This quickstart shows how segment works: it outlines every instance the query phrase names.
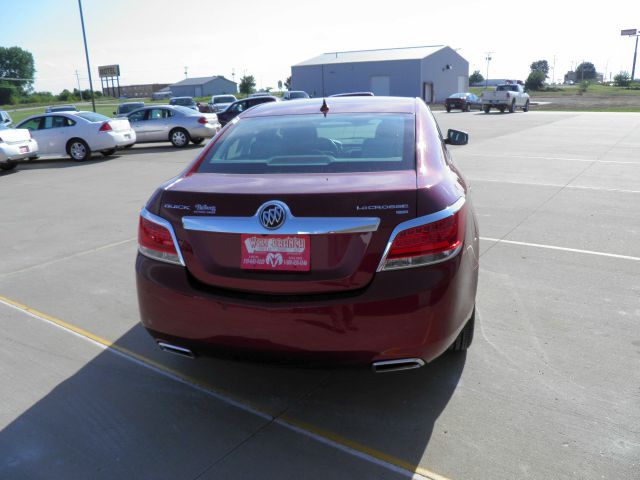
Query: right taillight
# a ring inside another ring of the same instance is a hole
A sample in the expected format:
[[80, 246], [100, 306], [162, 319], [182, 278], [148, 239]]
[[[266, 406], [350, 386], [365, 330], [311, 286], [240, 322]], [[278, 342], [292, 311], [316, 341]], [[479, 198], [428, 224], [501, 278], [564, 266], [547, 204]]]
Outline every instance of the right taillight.
[[380, 266], [379, 271], [412, 268], [441, 262], [454, 256], [460, 251], [464, 242], [465, 230], [464, 214], [465, 209], [461, 207], [448, 215], [430, 222], [408, 227], [397, 232], [393, 238], [390, 246]]
[[140, 215], [138, 235], [138, 248], [140, 253], [150, 258], [168, 263], [180, 265], [184, 265], [176, 244], [176, 240], [172, 232], [172, 227], [167, 221], [144, 210]]

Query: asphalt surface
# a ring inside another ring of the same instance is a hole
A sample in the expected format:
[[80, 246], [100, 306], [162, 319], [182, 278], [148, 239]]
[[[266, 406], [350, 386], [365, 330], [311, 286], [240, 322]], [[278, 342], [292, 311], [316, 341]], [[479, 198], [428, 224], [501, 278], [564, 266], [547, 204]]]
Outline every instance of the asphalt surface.
[[640, 114], [530, 112], [513, 114], [435, 113], [442, 129], [457, 128], [470, 132], [470, 145], [452, 148], [456, 162], [469, 180], [480, 223], [482, 249], [476, 337], [467, 355], [446, 355], [421, 370], [376, 376], [366, 370], [297, 369], [210, 359], [186, 360], [160, 352], [139, 324], [133, 272], [138, 211], [158, 184], [178, 173], [202, 147], [177, 150], [165, 145], [138, 146], [114, 158], [78, 164], [65, 159], [36, 161], [0, 175], [0, 457], [1, 479], [132, 478], [143, 479], [356, 478], [513, 479], [638, 479], [640, 467]]

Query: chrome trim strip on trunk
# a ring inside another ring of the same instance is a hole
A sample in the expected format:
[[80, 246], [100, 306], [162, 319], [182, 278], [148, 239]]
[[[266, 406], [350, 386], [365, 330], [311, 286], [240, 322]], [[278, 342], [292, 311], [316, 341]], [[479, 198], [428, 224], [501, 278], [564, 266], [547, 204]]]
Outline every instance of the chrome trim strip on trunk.
[[[163, 218], [151, 213], [144, 207], [141, 211], [140, 216], [167, 229], [170, 233], [177, 253], [180, 265], [186, 266], [172, 225], [168, 221]], [[143, 247], [139, 247], [138, 249], [140, 253], [153, 259], [168, 262], [166, 263], [179, 264], [166, 259], [161, 259], [154, 256], [151, 256], [143, 251]]]
[[[378, 267], [376, 271], [379, 272], [383, 270], [390, 249], [397, 235], [402, 231], [408, 229], [435, 222], [451, 216], [461, 209], [465, 203], [465, 197], [460, 197], [456, 202], [444, 209], [437, 212], [406, 221], [397, 225], [392, 232]], [[452, 253], [439, 258], [435, 259], [430, 264], [444, 261], [456, 255], [461, 250], [461, 246]], [[393, 268], [388, 269], [393, 271]]]
[[267, 229], [260, 222], [259, 213], [264, 205], [260, 206], [254, 216], [246, 217], [200, 216], [186, 216], [182, 218], [183, 227], [187, 230], [219, 233], [242, 234], [303, 234], [314, 235], [352, 233], [367, 233], [377, 231], [381, 220], [376, 217], [296, 217], [292, 215], [287, 205], [278, 201], [266, 202], [269, 203], [276, 203], [284, 208], [286, 212], [286, 218], [281, 227], [274, 229]]

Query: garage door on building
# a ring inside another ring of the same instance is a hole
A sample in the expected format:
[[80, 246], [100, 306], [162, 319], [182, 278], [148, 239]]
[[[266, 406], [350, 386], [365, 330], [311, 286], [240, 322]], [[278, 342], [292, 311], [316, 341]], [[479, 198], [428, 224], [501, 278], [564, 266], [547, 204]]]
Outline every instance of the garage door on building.
[[371, 76], [370, 79], [370, 89], [372, 93], [376, 96], [386, 96], [390, 95], [390, 76]]

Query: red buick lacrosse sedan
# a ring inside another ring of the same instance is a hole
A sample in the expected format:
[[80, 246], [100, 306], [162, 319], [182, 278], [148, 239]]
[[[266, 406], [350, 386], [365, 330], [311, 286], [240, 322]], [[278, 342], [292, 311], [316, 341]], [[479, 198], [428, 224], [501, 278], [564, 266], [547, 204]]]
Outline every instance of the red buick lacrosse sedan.
[[466, 145], [468, 135], [451, 129], [444, 139], [429, 108], [419, 99], [388, 97], [344, 97], [264, 104], [244, 112], [221, 131], [182, 174], [158, 188], [142, 211], [139, 223], [139, 251], [136, 268], [141, 321], [163, 350], [187, 356], [199, 354], [229, 355], [287, 361], [370, 365], [379, 372], [421, 367], [447, 350], [466, 351], [473, 337], [478, 269], [478, 226], [465, 181], [452, 160], [446, 144]]

